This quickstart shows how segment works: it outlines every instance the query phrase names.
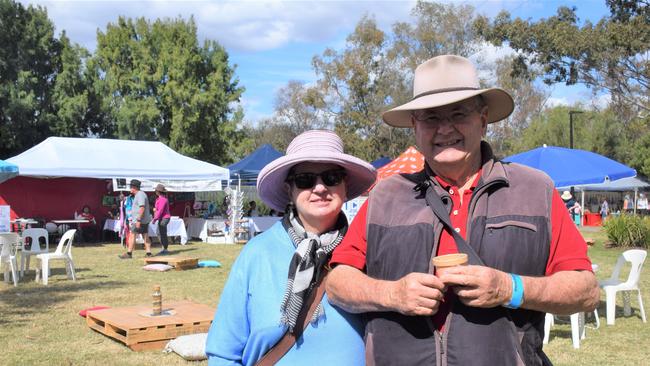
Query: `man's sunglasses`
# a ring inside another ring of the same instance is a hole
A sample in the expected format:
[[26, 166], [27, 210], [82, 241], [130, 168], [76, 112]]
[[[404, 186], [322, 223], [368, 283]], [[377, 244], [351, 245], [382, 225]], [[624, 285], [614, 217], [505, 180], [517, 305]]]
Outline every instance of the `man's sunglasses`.
[[316, 183], [318, 177], [321, 177], [322, 181], [325, 185], [330, 187], [339, 185], [343, 180], [346, 176], [346, 171], [341, 169], [330, 170], [324, 171], [320, 173], [312, 173], [310, 172], [293, 174], [287, 177], [286, 182], [292, 182], [298, 189], [306, 189], [314, 187]]

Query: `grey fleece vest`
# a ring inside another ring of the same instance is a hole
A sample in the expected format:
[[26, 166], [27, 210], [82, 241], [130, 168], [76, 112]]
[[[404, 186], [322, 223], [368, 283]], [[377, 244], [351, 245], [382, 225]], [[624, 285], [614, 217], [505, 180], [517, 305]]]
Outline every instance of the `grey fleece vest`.
[[[367, 364], [372, 365], [545, 365], [551, 363], [542, 352], [543, 313], [523, 309], [511, 310], [501, 307], [486, 309], [468, 307], [456, 300], [447, 318], [443, 333], [436, 331], [429, 317], [407, 316], [392, 312], [367, 313], [366, 342]], [[519, 165], [495, 161], [488, 145], [483, 142], [482, 153], [484, 160], [481, 179], [469, 203], [467, 235], [468, 242], [486, 265], [503, 271], [528, 276], [543, 276], [549, 256], [551, 232], [550, 220], [552, 196], [554, 188], [551, 180], [541, 172]], [[386, 280], [396, 280], [412, 272], [433, 273], [429, 260], [436, 253], [443, 226], [420, 195], [412, 189], [416, 184], [411, 177], [396, 175], [380, 182], [370, 194], [367, 221], [367, 248], [366, 259], [367, 273], [370, 277]], [[452, 200], [433, 178], [433, 187], [451, 212]]]

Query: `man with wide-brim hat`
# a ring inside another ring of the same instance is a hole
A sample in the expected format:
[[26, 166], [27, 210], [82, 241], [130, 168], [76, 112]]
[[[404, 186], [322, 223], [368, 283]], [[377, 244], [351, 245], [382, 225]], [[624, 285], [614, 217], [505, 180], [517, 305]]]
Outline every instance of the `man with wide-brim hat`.
[[[541, 171], [497, 160], [485, 140], [488, 125], [507, 118], [515, 107], [508, 92], [498, 88], [480, 88], [476, 67], [467, 58], [447, 55], [432, 58], [419, 66], [414, 73], [413, 100], [383, 113], [383, 120], [391, 126], [413, 128], [418, 149], [425, 157], [425, 169], [419, 173], [393, 176], [379, 182], [355, 218], [344, 240], [334, 253], [331, 263], [335, 267], [328, 279], [327, 288], [330, 301], [351, 312], [367, 312], [366, 343], [368, 362], [374, 364], [433, 365], [540, 365], [548, 363], [541, 344], [545, 313], [566, 314], [593, 310], [599, 299], [599, 291], [586, 251], [586, 244], [569, 217], [563, 203], [550, 178]], [[460, 252], [468, 255], [469, 264], [448, 268], [441, 274], [431, 263], [432, 257]]]
[[137, 179], [132, 179], [129, 184], [131, 194], [133, 197], [133, 202], [131, 207], [130, 222], [125, 224], [129, 224], [129, 235], [127, 238], [127, 251], [117, 257], [121, 259], [132, 259], [132, 254], [135, 247], [136, 235], [141, 234], [143, 238], [145, 249], [145, 256], [150, 257], [152, 256], [151, 249], [151, 241], [148, 234], [148, 226], [150, 223], [152, 217], [150, 211], [149, 201], [146, 194], [141, 189], [141, 181]]

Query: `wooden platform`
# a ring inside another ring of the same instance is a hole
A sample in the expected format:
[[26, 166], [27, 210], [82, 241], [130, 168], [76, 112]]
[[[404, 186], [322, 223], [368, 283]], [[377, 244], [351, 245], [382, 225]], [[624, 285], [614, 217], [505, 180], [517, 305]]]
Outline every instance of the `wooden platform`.
[[134, 351], [155, 350], [163, 349], [167, 342], [182, 335], [208, 332], [216, 308], [202, 304], [198, 304], [190, 301], [163, 302], [163, 311], [172, 310], [173, 315], [156, 317], [142, 315], [149, 314], [152, 310], [151, 304], [145, 305], [97, 310], [88, 312], [86, 317], [87, 325], [91, 328], [126, 345]]
[[177, 270], [183, 270], [190, 269], [198, 267], [198, 258], [194, 257], [165, 256], [158, 256], [154, 257], [144, 258], [145, 264], [149, 264], [158, 263], [167, 264], [173, 266]]

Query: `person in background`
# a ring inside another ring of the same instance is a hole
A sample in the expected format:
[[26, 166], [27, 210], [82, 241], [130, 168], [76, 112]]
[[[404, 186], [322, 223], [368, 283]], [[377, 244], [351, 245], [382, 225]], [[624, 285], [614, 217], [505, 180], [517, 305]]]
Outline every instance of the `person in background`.
[[605, 197], [603, 200], [600, 207], [600, 213], [603, 223], [605, 220], [610, 212], [609, 205]]
[[169, 255], [168, 248], [168, 242], [167, 229], [171, 216], [169, 206], [169, 202], [167, 198], [167, 192], [163, 184], [158, 184], [155, 188], [155, 193], [157, 196], [155, 203], [155, 213], [151, 224], [158, 224], [159, 236], [161, 244], [163, 249], [155, 255]]
[[120, 222], [120, 230], [119, 235], [123, 244], [123, 240], [128, 241], [129, 232], [129, 221], [130, 211], [132, 203], [132, 196], [129, 194], [125, 194], [121, 191], [119, 196], [120, 204], [119, 218]]
[[96, 240], [97, 227], [97, 223], [94, 215], [90, 211], [90, 207], [87, 205], [83, 206], [81, 214], [78, 216], [82, 219], [88, 220], [88, 223], [80, 223], [79, 228], [81, 232], [83, 241], [86, 242], [91, 242]]
[[624, 197], [623, 202], [623, 211], [624, 213], [632, 209], [632, 204], [630, 201], [630, 197], [627, 193]]
[[253, 200], [252, 199], [249, 203], [249, 208], [246, 212], [246, 217], [254, 217], [259, 216], [258, 213], [256, 205], [256, 202]]
[[574, 199], [570, 191], [564, 191], [561, 196], [561, 200], [562, 199], [574, 223], [576, 222], [576, 218], [579, 217], [581, 210], [580, 204]]
[[[341, 365], [352, 366], [364, 364], [363, 324], [361, 318], [349, 314], [330, 304], [325, 297], [310, 296], [315, 292], [321, 295], [323, 277], [328, 270], [325, 266], [332, 251], [340, 243], [347, 228], [347, 220], [341, 209], [344, 202], [365, 192], [375, 180], [375, 170], [370, 164], [343, 152], [343, 143], [335, 133], [328, 131], [307, 131], [296, 137], [289, 145], [286, 155], [270, 163], [260, 172], [257, 185], [259, 197], [270, 207], [278, 211], [287, 210], [284, 218], [246, 244], [232, 267], [207, 338], [206, 349], [209, 365], [254, 365], [282, 339], [287, 339], [292, 334], [296, 341], [281, 358], [277, 364], [288, 365]], [[304, 323], [299, 322], [299, 314], [303, 314]], [[309, 315], [309, 308], [316, 309]]]
[[642, 215], [646, 215], [648, 212], [648, 208], [649, 208], [648, 204], [648, 200], [645, 194], [644, 193], [640, 193], [637, 202], [637, 207], [638, 213]]
[[132, 253], [135, 247], [136, 235], [143, 234], [146, 256], [151, 258], [151, 242], [148, 233], [148, 226], [151, 220], [151, 216], [149, 202], [146, 193], [140, 190], [141, 182], [136, 179], [132, 179], [130, 183], [130, 190], [133, 197], [131, 213], [130, 225], [129, 229], [131, 233], [128, 238], [127, 243], [127, 252], [117, 256], [121, 259], [132, 259]]
[[107, 213], [108, 218], [116, 220], [119, 219], [120, 210], [119, 209], [117, 206], [117, 204], [113, 203], [111, 206], [110, 210]]

